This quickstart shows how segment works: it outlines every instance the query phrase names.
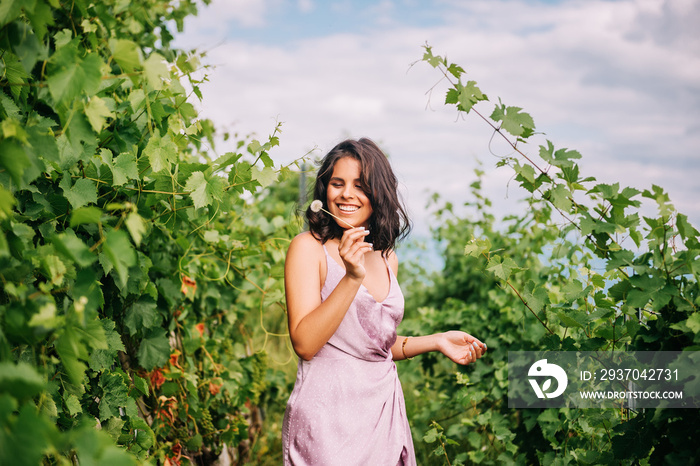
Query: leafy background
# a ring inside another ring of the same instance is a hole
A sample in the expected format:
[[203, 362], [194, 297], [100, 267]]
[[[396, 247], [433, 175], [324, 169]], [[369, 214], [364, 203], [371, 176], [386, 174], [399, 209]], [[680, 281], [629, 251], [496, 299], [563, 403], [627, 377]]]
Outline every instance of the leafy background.
[[[198, 7], [194, 2], [106, 1], [98, 3], [33, 0], [0, 2], [0, 279], [0, 464], [209, 464], [221, 457], [239, 464], [280, 464], [280, 419], [293, 382], [295, 362], [286, 335], [282, 275], [286, 244], [303, 227], [295, 214], [305, 191], [306, 169], [301, 160], [282, 167], [273, 160], [281, 128], [273, 127], [267, 140], [218, 132], [211, 121], [198, 118], [193, 102], [201, 97], [201, 58], [196, 52], [171, 49], [173, 34]], [[514, 156], [501, 158], [497, 165], [512, 168], [516, 181], [532, 194], [521, 214], [496, 219], [481, 189], [482, 171], [475, 172], [468, 215], [456, 214], [455, 204], [433, 197], [433, 237], [442, 247], [443, 271], [428, 274], [417, 261], [401, 266], [409, 305], [400, 332], [413, 335], [461, 327], [489, 342], [489, 356], [473, 366], [459, 368], [432, 354], [399, 364], [420, 464], [558, 463], [691, 464], [697, 461], [697, 410], [518, 410], [506, 408], [507, 350], [698, 350], [700, 323], [698, 315], [698, 231], [673, 206], [660, 186], [641, 191], [580, 177], [579, 153], [543, 140], [536, 160], [520, 148], [539, 136], [532, 117], [520, 108], [489, 100], [460, 67], [426, 49], [422, 59], [444, 79], [446, 104], [483, 121], [513, 146]], [[639, 216], [640, 198], [657, 203], [657, 217]], [[215, 139], [236, 140], [237, 151], [217, 154]]]

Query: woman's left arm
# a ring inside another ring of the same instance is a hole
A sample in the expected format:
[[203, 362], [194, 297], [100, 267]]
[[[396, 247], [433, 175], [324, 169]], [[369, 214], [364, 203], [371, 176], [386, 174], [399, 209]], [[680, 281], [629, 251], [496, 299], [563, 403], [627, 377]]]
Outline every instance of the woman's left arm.
[[394, 361], [410, 358], [423, 353], [434, 351], [439, 351], [456, 363], [465, 365], [474, 362], [483, 356], [487, 349], [486, 345], [474, 337], [465, 332], [459, 331], [449, 331], [447, 332], [423, 336], [398, 336], [394, 344], [391, 349]]
[[[465, 332], [459, 331], [450, 331], [442, 333], [414, 337], [398, 336], [391, 350], [394, 361], [410, 358], [423, 353], [434, 351], [439, 351], [456, 363], [465, 365], [474, 362], [483, 356], [487, 349], [486, 345], [474, 337]], [[395, 275], [398, 276], [398, 259], [393, 250], [388, 257], [388, 261]]]

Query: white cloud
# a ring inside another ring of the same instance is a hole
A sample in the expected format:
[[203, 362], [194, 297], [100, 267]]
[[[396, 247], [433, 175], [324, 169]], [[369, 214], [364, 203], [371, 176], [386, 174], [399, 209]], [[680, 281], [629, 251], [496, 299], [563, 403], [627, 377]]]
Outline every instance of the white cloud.
[[190, 46], [208, 48], [224, 40], [231, 28], [258, 28], [266, 26], [266, 17], [269, 12], [270, 8], [274, 7], [276, 2], [284, 0], [215, 0], [208, 6], [199, 6], [197, 17], [186, 17], [185, 22], [184, 35], [179, 39], [185, 41]]
[[[489, 153], [490, 131], [475, 115], [458, 121], [453, 110], [442, 105], [445, 86], [436, 86], [426, 111], [427, 92], [440, 78], [439, 74], [421, 62], [409, 70], [409, 65], [423, 55], [420, 46], [427, 40], [436, 52], [463, 66], [494, 102], [499, 95], [507, 105], [521, 106], [533, 116], [539, 129], [559, 147], [575, 148], [583, 154], [582, 169], [602, 182], [619, 181], [645, 190], [655, 183], [668, 189], [677, 207], [700, 225], [700, 211], [695, 202], [700, 190], [695, 180], [700, 172], [700, 161], [696, 157], [700, 139], [700, 56], [692, 24], [697, 24], [697, 2], [627, 1], [563, 2], [559, 4], [485, 0], [455, 3], [445, 10], [446, 24], [433, 27], [376, 27], [361, 34], [342, 33], [270, 46], [229, 40], [211, 51], [207, 61], [219, 65], [202, 88], [205, 98], [201, 112], [222, 127], [244, 134], [255, 131], [263, 137], [271, 131], [277, 118], [283, 122], [280, 147], [276, 154], [280, 161], [291, 161], [318, 145], [320, 156], [343, 137], [371, 136], [389, 152], [418, 224], [425, 224], [425, 190], [435, 190], [457, 203], [466, 202], [476, 158], [484, 162], [486, 193], [502, 211], [521, 208], [513, 199], [520, 196], [506, 169], [493, 170], [495, 159]], [[217, 30], [215, 18], [230, 18], [231, 6], [220, 2], [206, 16], [206, 29]], [[264, 22], [263, 0], [247, 3], [247, 14]], [[490, 114], [490, 104], [477, 107]], [[190, 40], [197, 40], [196, 26]], [[526, 150], [537, 153], [536, 144]]]
[[308, 13], [314, 10], [314, 4], [312, 0], [298, 0], [297, 4], [299, 9], [302, 13]]

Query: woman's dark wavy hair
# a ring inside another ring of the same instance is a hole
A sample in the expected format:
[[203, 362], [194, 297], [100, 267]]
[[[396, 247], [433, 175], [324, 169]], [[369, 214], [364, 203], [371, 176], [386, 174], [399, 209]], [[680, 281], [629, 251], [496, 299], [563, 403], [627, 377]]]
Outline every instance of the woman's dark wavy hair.
[[[389, 251], [395, 249], [396, 242], [408, 235], [411, 229], [411, 223], [404, 205], [398, 194], [398, 182], [386, 156], [374, 142], [366, 137], [358, 140], [349, 139], [339, 143], [321, 160], [313, 192], [313, 199], [322, 200], [324, 209], [328, 209], [327, 202], [327, 189], [336, 162], [345, 157], [351, 157], [359, 161], [361, 169], [360, 184], [372, 207], [373, 213], [369, 220], [369, 234], [366, 241], [372, 242], [375, 250], [380, 250], [385, 258]], [[344, 231], [335, 220], [323, 211], [314, 212], [309, 207], [306, 212], [309, 228], [314, 237], [324, 243], [331, 239], [340, 238]]]

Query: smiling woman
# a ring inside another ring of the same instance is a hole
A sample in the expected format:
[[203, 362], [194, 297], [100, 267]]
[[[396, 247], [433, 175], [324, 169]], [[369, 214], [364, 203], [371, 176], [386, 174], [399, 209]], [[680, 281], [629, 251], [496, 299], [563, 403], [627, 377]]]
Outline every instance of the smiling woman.
[[465, 332], [455, 331], [417, 337], [397, 336], [396, 330], [403, 317], [404, 299], [397, 281], [398, 260], [394, 251], [395, 242], [409, 231], [410, 223], [397, 193], [397, 180], [384, 154], [370, 139], [344, 141], [331, 150], [322, 161], [314, 189], [315, 200], [307, 211], [310, 230], [295, 237], [289, 248], [285, 265], [285, 285], [290, 339], [299, 358], [297, 379], [286, 410], [283, 425], [283, 452], [285, 465], [328, 464], [416, 465], [415, 454], [402, 391], [394, 361], [406, 359], [430, 351], [439, 351], [458, 364], [474, 363], [487, 350], [485, 345]]
[[[359, 141], [347, 140], [335, 146], [322, 160], [313, 194], [315, 199], [324, 201], [324, 207], [333, 215], [356, 226], [362, 226], [369, 230], [369, 237], [377, 250], [384, 251], [393, 250], [397, 241], [407, 235], [410, 230], [410, 221], [397, 192], [398, 182], [387, 158], [375, 143], [368, 139], [360, 139]], [[309, 209], [307, 216], [311, 230], [319, 241], [324, 242], [332, 238], [340, 238], [348, 225], [339, 223]]]
[[361, 174], [361, 167], [359, 161], [350, 157], [343, 157], [335, 164], [332, 177], [327, 190], [327, 204], [332, 214], [340, 218], [346, 218], [353, 221], [356, 226], [361, 226], [367, 229], [369, 220], [373, 212], [371, 204], [367, 196], [364, 191], [360, 178]]

